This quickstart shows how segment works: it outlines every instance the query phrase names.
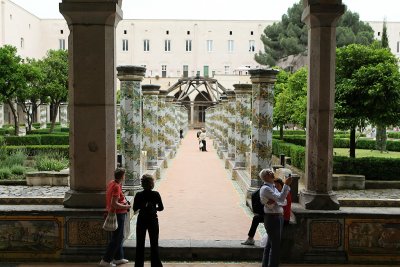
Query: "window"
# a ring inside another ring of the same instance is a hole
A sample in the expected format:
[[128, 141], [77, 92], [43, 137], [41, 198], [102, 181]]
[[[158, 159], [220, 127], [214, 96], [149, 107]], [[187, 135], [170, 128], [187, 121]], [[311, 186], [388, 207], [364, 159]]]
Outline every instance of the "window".
[[10, 20], [12, 20], [12, 14], [10, 14]]
[[234, 40], [228, 40], [228, 52], [231, 53], [233, 52], [234, 48]]
[[65, 39], [59, 39], [59, 50], [65, 50]]
[[169, 35], [169, 30], [167, 30], [166, 33], [166, 35]]
[[127, 34], [127, 30], [124, 30], [124, 34]]
[[249, 40], [249, 52], [254, 52], [255, 50], [255, 41], [253, 40]]
[[166, 78], [167, 74], [167, 66], [166, 65], [162, 65], [162, 78]]
[[232, 35], [232, 31], [231, 32], [230, 30], [229, 35]]
[[192, 51], [192, 40], [186, 40], [186, 51], [188, 52]]
[[187, 31], [187, 35], [190, 35], [190, 31]]
[[212, 71], [212, 77], [214, 77], [216, 73], [216, 71]]
[[60, 30], [60, 34], [63, 34], [65, 32], [62, 30]]
[[253, 31], [251, 31], [250, 34], [253, 35]]
[[203, 73], [204, 77], [209, 77], [209, 66], [205, 65], [204, 65], [203, 69]]
[[165, 40], [165, 51], [167, 52], [171, 51], [171, 40]]
[[150, 40], [146, 39], [144, 41], [144, 51], [146, 51], [146, 52], [150, 50], [149, 41]]
[[122, 42], [122, 51], [128, 51], [128, 40], [127, 39], [123, 39]]
[[380, 36], [380, 34], [382, 33], [378, 32], [378, 36]]
[[400, 51], [400, 43], [398, 40], [397, 45], [397, 53], [399, 53]]
[[224, 66], [224, 74], [229, 74], [230, 68], [230, 66]]
[[213, 50], [213, 40], [207, 40], [207, 52], [212, 52]]
[[183, 77], [188, 77], [188, 73], [189, 73], [188, 69], [188, 65], [183, 65]]
[[28, 26], [29, 30], [31, 28], [31, 24], [29, 24]]
[[24, 48], [24, 38], [20, 38], [20, 47], [23, 48]]

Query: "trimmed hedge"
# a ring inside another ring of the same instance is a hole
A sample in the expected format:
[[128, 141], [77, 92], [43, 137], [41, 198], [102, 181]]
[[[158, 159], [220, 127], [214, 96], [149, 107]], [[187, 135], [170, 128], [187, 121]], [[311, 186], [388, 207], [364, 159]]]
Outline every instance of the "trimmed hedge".
[[386, 158], [367, 157], [361, 158], [354, 158], [334, 156], [333, 169], [334, 173], [353, 174], [358, 174], [365, 175], [367, 180], [385, 180], [396, 181], [400, 180], [400, 159]]
[[69, 136], [64, 134], [63, 135], [57, 134], [49, 134], [45, 135], [37, 135], [15, 136], [5, 136], [4, 138], [6, 145], [11, 146], [18, 146], [39, 145], [69, 145]]
[[[357, 174], [364, 175], [367, 180], [400, 180], [400, 159], [370, 157], [358, 158], [353, 158], [338, 156], [333, 156], [333, 173], [350, 174]], [[285, 154], [285, 156], [291, 157], [291, 165], [304, 171], [305, 169], [305, 149], [303, 146], [287, 143], [283, 141], [273, 139], [273, 154], [278, 156], [281, 154]]]
[[6, 146], [5, 148], [8, 154], [11, 154], [16, 151], [26, 151], [26, 155], [29, 156], [34, 156], [41, 153], [58, 153], [62, 154], [66, 157], [69, 157], [69, 145], [30, 145], [26, 146]]
[[388, 133], [387, 134], [388, 138], [400, 139], [400, 132], [390, 132]]

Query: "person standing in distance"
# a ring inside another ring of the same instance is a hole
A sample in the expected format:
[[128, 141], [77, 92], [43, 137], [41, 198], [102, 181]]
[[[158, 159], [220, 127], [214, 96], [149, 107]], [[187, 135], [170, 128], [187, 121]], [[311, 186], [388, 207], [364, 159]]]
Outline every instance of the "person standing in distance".
[[280, 248], [282, 228], [283, 226], [283, 208], [278, 203], [286, 206], [286, 198], [290, 190], [290, 185], [292, 181], [291, 177], [286, 178], [281, 192], [276, 189], [274, 183], [274, 173], [272, 169], [262, 169], [258, 176], [264, 181], [264, 185], [260, 191], [260, 197], [261, 201], [264, 205], [264, 225], [269, 238], [263, 254], [262, 267], [279, 267]]

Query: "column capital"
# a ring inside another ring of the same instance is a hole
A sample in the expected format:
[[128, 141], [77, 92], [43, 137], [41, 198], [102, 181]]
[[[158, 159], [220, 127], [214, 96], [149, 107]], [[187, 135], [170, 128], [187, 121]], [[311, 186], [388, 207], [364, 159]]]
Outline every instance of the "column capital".
[[252, 84], [235, 84], [233, 85], [234, 89], [234, 92], [237, 94], [251, 94], [252, 92]]
[[68, 25], [68, 26], [75, 25], [106, 25], [115, 27], [122, 18], [123, 14], [121, 7], [121, 1], [115, 0], [63, 0], [59, 5], [60, 12], [64, 17]]
[[272, 69], [250, 69], [249, 72], [251, 76], [250, 78], [252, 83], [274, 83], [276, 80], [276, 76], [279, 72], [278, 70]]
[[226, 103], [228, 99], [227, 95], [226, 94], [222, 94], [224, 95], [221, 95], [220, 100], [222, 103]]
[[337, 21], [340, 17], [345, 11], [345, 5], [342, 4], [342, 0], [333, 0], [329, 1], [319, 0], [305, 0], [303, 3], [304, 9], [301, 20], [305, 23], [311, 28], [316, 27], [332, 27]]
[[159, 92], [159, 98], [167, 98], [168, 92], [168, 90], [162, 89], [160, 89]]
[[228, 100], [234, 99], [235, 98], [235, 94], [236, 94], [234, 90], [227, 90], [226, 93]]
[[142, 81], [145, 75], [146, 69], [145, 67], [139, 66], [129, 65], [125, 65], [123, 66], [118, 66], [117, 69], [117, 76], [120, 81]]
[[142, 94], [145, 95], [159, 95], [160, 91], [160, 85], [146, 84], [147, 85], [142, 85]]

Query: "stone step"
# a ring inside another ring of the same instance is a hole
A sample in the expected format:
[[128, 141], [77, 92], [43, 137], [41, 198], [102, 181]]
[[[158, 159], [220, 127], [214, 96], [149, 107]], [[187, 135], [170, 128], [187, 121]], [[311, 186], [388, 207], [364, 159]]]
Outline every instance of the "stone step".
[[[262, 258], [263, 250], [259, 245], [257, 240], [255, 246], [247, 246], [239, 244], [243, 241], [233, 240], [159, 240], [160, 257], [166, 261], [232, 261], [261, 262]], [[126, 240], [124, 244], [124, 249], [125, 257], [130, 260], [135, 259], [136, 245], [136, 240]], [[148, 258], [150, 254], [150, 245], [148, 240], [146, 240], [146, 257]]]

